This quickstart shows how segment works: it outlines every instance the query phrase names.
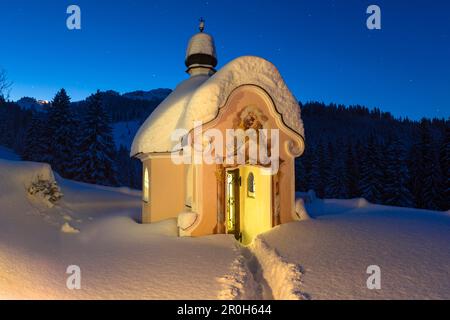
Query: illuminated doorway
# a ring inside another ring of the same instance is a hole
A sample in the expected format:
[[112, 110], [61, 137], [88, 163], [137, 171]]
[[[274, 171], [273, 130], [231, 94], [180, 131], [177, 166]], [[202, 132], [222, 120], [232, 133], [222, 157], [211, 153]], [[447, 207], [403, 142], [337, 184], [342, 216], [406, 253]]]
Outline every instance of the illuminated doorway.
[[235, 238], [240, 241], [245, 245], [250, 244], [257, 235], [271, 229], [272, 225], [272, 176], [268, 173], [266, 169], [258, 166], [244, 165], [236, 169], [226, 170], [226, 198], [226, 232], [229, 234], [234, 234]]
[[226, 173], [226, 229], [228, 234], [234, 234], [236, 239], [240, 241], [241, 237], [239, 220], [240, 198], [240, 173], [238, 168], [233, 170], [228, 170]]

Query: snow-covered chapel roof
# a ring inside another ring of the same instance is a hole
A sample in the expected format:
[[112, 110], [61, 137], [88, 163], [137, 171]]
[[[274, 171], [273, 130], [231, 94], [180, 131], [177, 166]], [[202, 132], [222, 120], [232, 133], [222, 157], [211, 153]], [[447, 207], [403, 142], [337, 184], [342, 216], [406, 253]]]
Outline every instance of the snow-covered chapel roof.
[[284, 123], [295, 132], [304, 137], [303, 124], [300, 115], [300, 108], [298, 102], [287, 87], [276, 67], [268, 61], [262, 58], [254, 56], [244, 56], [231, 61], [212, 76], [205, 74], [194, 75], [180, 84], [157, 108], [144, 123], [135, 136], [131, 149], [132, 156], [142, 153], [158, 153], [171, 152], [178, 142], [171, 141], [171, 134], [176, 129], [193, 129], [194, 121], [208, 122], [214, 119], [218, 114], [219, 109], [224, 106], [227, 98], [233, 90], [243, 85], [256, 85], [264, 89], [271, 96], [277, 110], [282, 116]]

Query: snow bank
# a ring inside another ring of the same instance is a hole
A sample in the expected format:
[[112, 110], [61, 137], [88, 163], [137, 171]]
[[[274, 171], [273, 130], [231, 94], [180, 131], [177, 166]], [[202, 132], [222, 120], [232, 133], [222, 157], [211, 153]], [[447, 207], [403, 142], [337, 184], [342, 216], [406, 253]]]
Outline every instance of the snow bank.
[[[233, 237], [221, 235], [197, 238], [178, 238], [176, 219], [145, 225], [137, 223], [141, 210], [141, 196], [129, 189], [118, 189], [98, 186], [66, 180], [56, 175], [56, 179], [65, 196], [53, 207], [39, 206], [27, 196], [27, 186], [38, 177], [54, 179], [49, 165], [36, 163], [0, 160], [0, 298], [25, 299], [216, 299], [224, 284], [216, 280], [230, 273], [239, 254]], [[81, 290], [68, 290], [66, 286], [67, 275], [66, 270], [69, 265], [79, 265], [82, 275]]]
[[[343, 200], [318, 200], [308, 207], [308, 211], [315, 219], [281, 225], [260, 236], [269, 247], [277, 251], [287, 262], [301, 265], [303, 269], [301, 289], [312, 299], [450, 299], [450, 279], [449, 275], [450, 257], [449, 251], [450, 241], [450, 217], [445, 213], [406, 208], [400, 208], [370, 204], [361, 199]], [[378, 265], [381, 270], [381, 290], [369, 290], [365, 284], [369, 276], [366, 272], [370, 265]]]
[[182, 212], [178, 214], [177, 223], [177, 224], [179, 231], [179, 236], [189, 236], [191, 233], [186, 231], [193, 226], [197, 220], [198, 218], [198, 214], [194, 212]]
[[308, 299], [307, 295], [303, 294], [301, 291], [301, 279], [302, 273], [301, 268], [298, 264], [289, 263], [282, 258], [275, 250], [270, 248], [261, 238], [257, 237], [252, 244], [250, 248], [260, 264], [263, 272], [263, 276], [272, 290], [273, 298], [279, 300], [301, 300]]
[[[310, 216], [315, 217], [324, 215], [337, 214], [348, 212], [350, 210], [359, 209], [363, 209], [372, 205], [364, 198], [344, 199], [324, 199], [316, 198], [314, 191], [310, 190], [308, 193], [296, 192], [296, 213], [300, 212], [301, 214], [303, 209]], [[303, 203], [298, 202], [302, 201]]]
[[49, 200], [49, 195], [45, 193], [49, 190], [42, 190], [36, 187], [39, 182], [47, 182], [55, 188], [56, 193], [58, 188], [50, 165], [42, 163], [15, 161], [11, 161], [0, 159], [0, 198], [3, 199], [4, 205], [8, 204], [9, 207], [13, 207], [16, 203], [22, 211], [26, 212], [33, 211], [34, 206], [52, 207], [54, 205]]
[[266, 90], [274, 102], [276, 108], [283, 118], [284, 123], [300, 135], [304, 136], [303, 123], [300, 116], [300, 108], [297, 100], [292, 94], [275, 66], [267, 60], [253, 56], [244, 56], [236, 59], [227, 64], [211, 77], [203, 75], [194, 76], [181, 83], [170, 96], [166, 98], [150, 116], [139, 130], [133, 142], [131, 156], [139, 153], [162, 152], [167, 152], [172, 150], [175, 143], [171, 141], [171, 134], [176, 128], [191, 130], [195, 121], [207, 122], [214, 119], [218, 114], [220, 108], [224, 106], [227, 99], [233, 90], [240, 86], [249, 84], [258, 86]]
[[0, 186], [2, 192], [8, 192], [6, 186], [6, 182], [11, 183], [15, 186], [27, 187], [31, 186], [32, 182], [36, 181], [40, 178], [44, 180], [55, 181], [55, 177], [54, 176], [51, 168], [49, 164], [43, 163], [27, 162], [15, 161], [11, 161], [0, 159], [0, 178], [3, 182]]
[[296, 192], [296, 198], [299, 199], [303, 199], [304, 203], [311, 203], [317, 200], [316, 194], [314, 190], [310, 190], [307, 192]]

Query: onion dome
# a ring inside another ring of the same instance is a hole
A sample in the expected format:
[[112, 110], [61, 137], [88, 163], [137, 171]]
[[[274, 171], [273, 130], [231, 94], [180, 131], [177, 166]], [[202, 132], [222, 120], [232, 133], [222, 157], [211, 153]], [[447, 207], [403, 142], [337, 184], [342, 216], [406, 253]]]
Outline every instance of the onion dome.
[[186, 72], [192, 75], [202, 73], [212, 74], [217, 70], [213, 69], [217, 66], [217, 59], [215, 46], [213, 37], [210, 35], [204, 32], [204, 28], [205, 24], [203, 19], [201, 19], [199, 28], [200, 32], [196, 34], [190, 39], [186, 53], [185, 65], [188, 68]]

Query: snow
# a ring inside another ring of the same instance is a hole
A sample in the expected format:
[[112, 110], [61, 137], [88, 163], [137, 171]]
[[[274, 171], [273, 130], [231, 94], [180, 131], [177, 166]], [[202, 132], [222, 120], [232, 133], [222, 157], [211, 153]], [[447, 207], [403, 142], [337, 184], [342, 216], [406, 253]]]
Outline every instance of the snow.
[[216, 53], [215, 48], [214, 41], [211, 35], [210, 35], [206, 33], [202, 32], [196, 34], [190, 39], [186, 53], [186, 60], [190, 55], [199, 54], [204, 54], [216, 57]]
[[[307, 210], [315, 219], [278, 226], [260, 237], [271, 248], [275, 248], [285, 261], [300, 266], [302, 271], [300, 291], [306, 296], [312, 299], [450, 299], [450, 254], [448, 249], [450, 244], [450, 214], [445, 213], [405, 208], [399, 208], [369, 204], [365, 199], [343, 200], [318, 200], [306, 205]], [[369, 290], [366, 286], [368, 275], [366, 271], [369, 265], [378, 265], [381, 269], [381, 290]]]
[[[65, 196], [51, 209], [29, 199], [26, 188], [37, 176], [53, 179], [50, 166], [36, 163], [0, 160], [0, 298], [39, 299], [209, 299], [218, 298], [227, 284], [218, 280], [232, 273], [232, 265], [239, 254], [233, 237], [224, 235], [198, 238], [178, 238], [175, 219], [153, 224], [143, 225], [136, 222], [140, 217], [141, 201], [139, 192], [125, 188], [118, 189], [68, 181], [56, 176], [56, 180]], [[65, 287], [68, 275], [64, 272], [70, 264], [81, 267], [81, 290], [70, 290]]]
[[267, 281], [272, 291], [273, 298], [279, 300], [304, 300], [309, 298], [301, 292], [301, 278], [302, 272], [300, 266], [286, 261], [272, 248], [267, 245], [263, 239], [257, 238], [252, 244], [251, 249], [261, 265], [264, 277]]
[[186, 231], [191, 227], [194, 225], [198, 218], [198, 214], [194, 212], [182, 212], [178, 214], [177, 222], [177, 226], [179, 229], [179, 235], [182, 236], [189, 235], [190, 233]]
[[219, 109], [225, 105], [226, 100], [232, 91], [241, 85], [250, 84], [256, 85], [266, 90], [273, 100], [277, 111], [281, 114], [284, 121], [288, 126], [299, 134], [304, 136], [303, 125], [300, 115], [300, 108], [297, 100], [287, 87], [283, 79], [274, 65], [268, 61], [262, 58], [253, 56], [243, 56], [232, 61], [223, 67], [198, 89], [193, 96], [180, 123], [181, 127], [192, 129], [194, 121], [202, 121], [205, 123], [213, 119], [217, 116]]
[[305, 205], [303, 198], [297, 198], [295, 204], [295, 209], [296, 215], [298, 220], [308, 220], [311, 218], [306, 210]]
[[256, 298], [260, 298], [258, 286], [248, 265], [247, 260], [240, 248], [236, 244], [235, 251], [237, 256], [233, 262], [231, 268], [231, 272], [223, 277], [219, 278], [218, 280], [222, 285], [222, 290], [219, 292], [218, 299], [225, 300], [247, 300]]
[[173, 93], [166, 98], [150, 116], [139, 130], [133, 142], [131, 150], [131, 156], [141, 153], [162, 152], [170, 152], [178, 142], [171, 141], [171, 135], [176, 128], [190, 130], [194, 127], [194, 121], [208, 122], [216, 117], [220, 108], [224, 106], [227, 99], [232, 91], [242, 85], [249, 84], [256, 85], [266, 90], [273, 100], [277, 111], [281, 114], [286, 125], [302, 136], [304, 136], [303, 124], [300, 115], [300, 108], [298, 102], [288, 88], [275, 66], [266, 60], [256, 56], [244, 56], [236, 59], [227, 64], [211, 77], [203, 75], [193, 76], [180, 84]]
[[131, 155], [148, 152], [164, 152], [171, 151], [172, 142], [171, 137], [172, 132], [178, 128], [178, 124], [179, 118], [185, 109], [186, 109], [191, 97], [199, 86], [200, 86], [210, 77], [206, 75], [197, 75], [191, 77], [179, 84], [171, 94], [160, 104], [139, 129], [133, 141], [131, 149]]
[[[74, 228], [67, 222], [66, 222], [62, 225], [61, 230], [62, 232], [67, 233], [79, 233], [79, 230]], [[72, 220], [71, 219], [70, 216], [68, 219]], [[69, 216], [65, 216], [65, 218], [67, 217]]]
[[[178, 237], [177, 218], [151, 224], [139, 224], [141, 205], [140, 192], [126, 188], [105, 187], [70, 181], [53, 174], [49, 165], [29, 162], [0, 160], [0, 298], [35, 299], [292, 299], [450, 299], [450, 217], [450, 213], [373, 205], [363, 199], [341, 200], [322, 200], [312, 197], [304, 206], [311, 219], [281, 225], [261, 235], [248, 247], [240, 246], [231, 235], [215, 235], [197, 238]], [[30, 184], [38, 178], [56, 182], [65, 196], [50, 208], [39, 199], [29, 196], [27, 191]], [[370, 264], [381, 267], [381, 290], [370, 290], [366, 288], [367, 268]], [[70, 290], [66, 288], [67, 268], [73, 264], [81, 268], [81, 290]]]

